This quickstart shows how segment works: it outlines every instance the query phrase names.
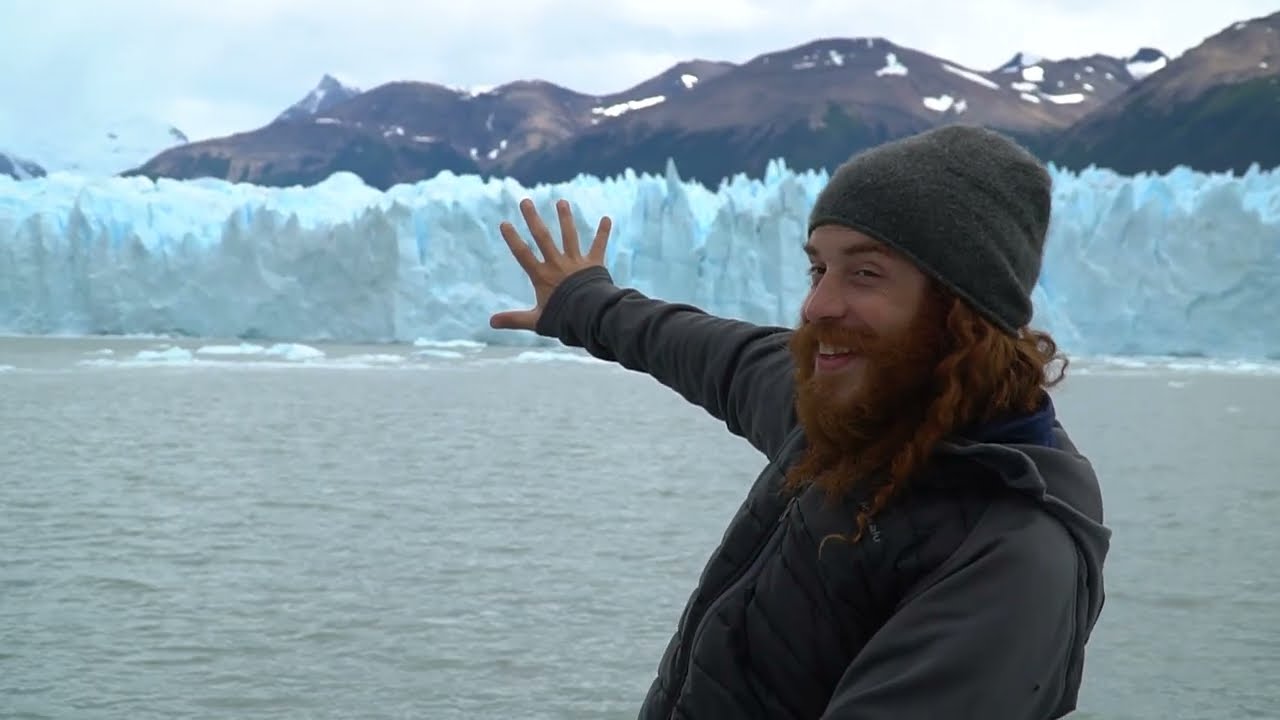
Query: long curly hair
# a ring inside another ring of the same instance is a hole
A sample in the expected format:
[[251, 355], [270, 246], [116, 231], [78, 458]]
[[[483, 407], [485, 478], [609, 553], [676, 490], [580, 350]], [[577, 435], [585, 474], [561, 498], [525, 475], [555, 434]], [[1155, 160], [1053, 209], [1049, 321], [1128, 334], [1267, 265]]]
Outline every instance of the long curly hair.
[[[1000, 330], [956, 296], [935, 285], [912, 335], [915, 349], [881, 360], [880, 375], [868, 380], [871, 410], [860, 414], [874, 428], [830, 430], [825, 447], [815, 447], [787, 471], [783, 489], [793, 493], [814, 482], [824, 488], [831, 499], [845, 498], [857, 486], [870, 490], [870, 501], [861, 503], [854, 542], [859, 541], [872, 520], [928, 461], [938, 444], [956, 432], [1015, 413], [1031, 413], [1038, 408], [1046, 391], [1064, 380], [1069, 361], [1048, 332], [1025, 327], [1015, 338]], [[822, 420], [813, 422], [831, 427], [832, 422], [849, 422], [847, 415], [822, 418], [818, 398], [805, 399], [803, 390], [797, 400], [802, 416], [819, 416]], [[799, 330], [792, 347], [798, 358], [816, 347], [816, 329], [804, 338]], [[796, 364], [800, 386], [810, 379], [802, 363]]]

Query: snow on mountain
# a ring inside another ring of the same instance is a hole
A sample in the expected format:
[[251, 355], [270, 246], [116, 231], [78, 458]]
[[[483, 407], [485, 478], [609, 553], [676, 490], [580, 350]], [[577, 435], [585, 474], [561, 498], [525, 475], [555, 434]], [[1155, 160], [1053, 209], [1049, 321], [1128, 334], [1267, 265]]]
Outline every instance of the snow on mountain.
[[358, 88], [343, 83], [333, 76], [325, 73], [319, 83], [300, 100], [289, 107], [276, 118], [276, 122], [291, 121], [313, 117], [326, 110], [359, 95], [362, 91]]
[[1151, 48], [1142, 48], [1128, 59], [1099, 54], [1079, 58], [1049, 59], [1044, 56], [1020, 51], [990, 74], [1009, 79], [1008, 86], [1013, 90], [1059, 104], [1076, 104], [1084, 101], [1086, 97], [1100, 93], [1105, 101], [1109, 101], [1130, 85], [1160, 70], [1167, 64], [1168, 58], [1161, 51]]
[[460, 86], [448, 86], [453, 90], [468, 97], [477, 97], [495, 91], [499, 86], [491, 84], [480, 84], [482, 85]]
[[1142, 48], [1136, 53], [1126, 60], [1126, 67], [1132, 77], [1136, 80], [1140, 80], [1162, 69], [1168, 65], [1169, 59], [1163, 52], [1153, 48]]

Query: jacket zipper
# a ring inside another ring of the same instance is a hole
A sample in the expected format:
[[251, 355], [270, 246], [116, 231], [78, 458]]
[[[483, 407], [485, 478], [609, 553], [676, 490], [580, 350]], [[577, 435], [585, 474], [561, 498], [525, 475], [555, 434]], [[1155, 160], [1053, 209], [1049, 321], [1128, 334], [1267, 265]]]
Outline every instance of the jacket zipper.
[[679, 699], [688, 683], [692, 655], [705, 628], [709, 618], [713, 617], [715, 610], [743, 584], [753, 576], [756, 569], [769, 555], [768, 550], [773, 547], [782, 535], [781, 529], [797, 501], [794, 496], [788, 502], [764, 540], [757, 545], [751, 560], [744, 564], [704, 610], [693, 630], [692, 638], [686, 647], [679, 675], [682, 679], [681, 686], [672, 696], [672, 706], [668, 716], [674, 720]]

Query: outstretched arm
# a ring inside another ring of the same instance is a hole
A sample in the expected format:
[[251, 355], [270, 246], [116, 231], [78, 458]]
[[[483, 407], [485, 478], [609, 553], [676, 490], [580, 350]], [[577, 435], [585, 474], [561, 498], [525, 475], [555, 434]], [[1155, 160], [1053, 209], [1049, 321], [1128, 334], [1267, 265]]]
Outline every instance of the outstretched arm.
[[492, 328], [532, 330], [630, 369], [645, 372], [726, 423], [729, 430], [745, 439], [772, 460], [793, 426], [791, 357], [787, 345], [789, 330], [714, 317], [691, 306], [652, 300], [635, 291], [616, 287], [603, 263], [611, 222], [604, 216], [588, 251], [583, 254], [567, 201], [556, 202], [564, 250], [558, 248], [530, 200], [524, 199], [519, 207], [543, 259], [539, 259], [510, 223], [502, 223], [500, 231], [515, 259], [530, 277], [537, 302], [533, 309], [498, 312], [490, 318]]
[[594, 356], [649, 375], [725, 423], [729, 431], [748, 440], [759, 451], [773, 459], [794, 424], [792, 359], [786, 344], [791, 333], [787, 328], [763, 326], [712, 316], [692, 306], [650, 299], [636, 290], [616, 287], [604, 266], [592, 266], [566, 277], [551, 295], [535, 328], [539, 334], [559, 339], [563, 344], [583, 348]]
[[994, 506], [937, 577], [908, 599], [872, 639], [846, 670], [821, 720], [900, 720], [953, 719], [1050, 720], [1074, 709], [1084, 639], [1088, 637], [1077, 591], [1078, 575], [1076, 550], [1065, 530], [1046, 514]]

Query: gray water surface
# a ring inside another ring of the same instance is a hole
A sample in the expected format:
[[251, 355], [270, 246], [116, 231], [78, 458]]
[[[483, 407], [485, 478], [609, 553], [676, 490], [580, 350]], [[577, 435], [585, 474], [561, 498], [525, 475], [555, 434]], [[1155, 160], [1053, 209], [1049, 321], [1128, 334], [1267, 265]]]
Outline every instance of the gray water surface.
[[[0, 585], [0, 717], [124, 720], [159, 718], [633, 718], [688, 593], [763, 460], [718, 423], [646, 377], [564, 354], [455, 348], [281, 348], [275, 356], [174, 352], [165, 340], [0, 340]], [[1109, 601], [1091, 647], [1079, 719], [1280, 718], [1280, 374], [1086, 366], [1056, 396], [1061, 416], [1102, 474], [1114, 544], [1107, 570]]]

